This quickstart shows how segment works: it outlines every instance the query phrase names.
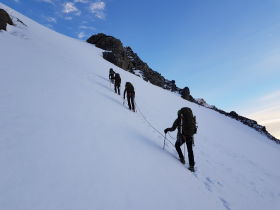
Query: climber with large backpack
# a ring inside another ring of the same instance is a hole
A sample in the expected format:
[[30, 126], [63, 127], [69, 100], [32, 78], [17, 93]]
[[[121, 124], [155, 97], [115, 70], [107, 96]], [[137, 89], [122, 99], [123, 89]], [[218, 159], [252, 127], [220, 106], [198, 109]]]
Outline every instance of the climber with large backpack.
[[115, 73], [114, 82], [114, 86], [115, 94], [116, 92], [119, 96], [120, 94], [120, 88], [121, 82], [121, 78], [119, 73]]
[[172, 127], [171, 128], [167, 128], [164, 130], [165, 134], [170, 131], [174, 131], [177, 127], [177, 140], [175, 144], [175, 147], [178, 153], [180, 160], [182, 164], [185, 164], [185, 159], [180, 147], [185, 143], [186, 143], [188, 152], [189, 166], [189, 170], [193, 172], [194, 172], [194, 164], [195, 166], [193, 151], [192, 147], [193, 145], [193, 136], [197, 131], [196, 121], [196, 117], [193, 115], [192, 110], [188, 107], [184, 107], [177, 112], [178, 116], [176, 120], [174, 122]]
[[111, 68], [110, 67], [109, 74], [109, 80], [110, 80], [113, 85], [114, 83], [115, 73], [113, 69]]
[[127, 100], [130, 111], [131, 109], [134, 113], [135, 111], [135, 106], [134, 101], [135, 97], [135, 93], [133, 85], [129, 82], [126, 82], [125, 87], [125, 89], [123, 95], [124, 101], [125, 99], [125, 95], [127, 95]]

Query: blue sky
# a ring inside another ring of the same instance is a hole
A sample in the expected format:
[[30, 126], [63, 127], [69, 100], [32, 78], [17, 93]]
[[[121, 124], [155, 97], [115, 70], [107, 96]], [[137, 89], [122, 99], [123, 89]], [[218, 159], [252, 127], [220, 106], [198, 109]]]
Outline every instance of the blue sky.
[[[17, 10], [25, 15], [54, 30], [72, 37], [84, 40], [93, 34], [102, 32], [119, 38], [125, 46], [131, 46], [136, 53], [155, 70], [159, 72], [168, 79], [174, 79], [179, 87], [189, 86], [193, 97], [203, 97], [207, 102], [227, 111], [235, 110], [239, 113], [256, 119], [261, 122], [268, 122], [267, 116], [278, 116], [272, 122], [278, 122], [275, 130], [280, 130], [280, 63], [280, 0], [274, 0], [178, 0], [174, 1], [152, 0], [57, 0], [2, 0], [3, 3]], [[263, 112], [272, 109], [274, 114]]]

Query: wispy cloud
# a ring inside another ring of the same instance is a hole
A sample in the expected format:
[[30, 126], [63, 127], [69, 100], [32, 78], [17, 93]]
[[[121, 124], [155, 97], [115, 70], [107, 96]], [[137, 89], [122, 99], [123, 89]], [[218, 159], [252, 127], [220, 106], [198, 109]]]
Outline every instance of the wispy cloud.
[[88, 0], [74, 0], [75, 3], [88, 3], [90, 1]]
[[101, 19], [105, 19], [106, 16], [104, 12], [106, 5], [104, 1], [99, 1], [97, 2], [91, 3], [90, 6], [90, 10], [97, 18]]
[[259, 101], [264, 102], [270, 101], [274, 101], [279, 99], [280, 101], [280, 91], [277, 91], [273, 92], [259, 98]]
[[65, 4], [64, 2], [63, 9], [63, 13], [69, 14], [70, 13], [75, 13], [76, 15], [80, 15], [81, 13], [81, 11], [73, 4], [75, 3], [70, 2], [66, 2]]
[[45, 26], [51, 29], [53, 29], [53, 25], [49, 24], [45, 24]]
[[257, 112], [249, 114], [248, 117], [255, 120], [260, 124], [266, 126], [267, 130], [272, 133], [271, 134], [280, 139], [280, 106], [277, 106], [273, 107], [271, 109], [261, 110]]
[[76, 36], [80, 39], [83, 39], [85, 36], [86, 38], [86, 36], [85, 32], [81, 32]]
[[95, 28], [91, 26], [82, 25], [78, 27], [81, 29], [88, 30], [97, 30]]
[[259, 98], [252, 102], [251, 107], [252, 107], [252, 111], [245, 111], [245, 116], [255, 120], [260, 124], [266, 126], [267, 130], [271, 132], [272, 134], [278, 138], [280, 138], [280, 91], [277, 91], [270, 93]]
[[48, 22], [57, 23], [56, 19], [52, 17], [46, 17], [46, 19]]

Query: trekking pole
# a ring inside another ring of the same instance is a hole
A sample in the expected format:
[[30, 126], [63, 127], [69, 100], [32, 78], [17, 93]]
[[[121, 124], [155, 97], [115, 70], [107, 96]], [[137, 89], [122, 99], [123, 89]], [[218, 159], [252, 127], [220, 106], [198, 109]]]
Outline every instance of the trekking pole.
[[163, 151], [165, 148], [166, 138], [166, 134], [165, 132], [164, 140]]
[[184, 143], [184, 156], [185, 158], [185, 153], [186, 143]]

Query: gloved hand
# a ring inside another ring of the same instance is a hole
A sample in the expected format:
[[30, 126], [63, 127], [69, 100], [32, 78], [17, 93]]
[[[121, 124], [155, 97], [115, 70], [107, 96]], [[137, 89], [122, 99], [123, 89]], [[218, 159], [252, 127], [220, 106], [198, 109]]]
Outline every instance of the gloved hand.
[[166, 128], [164, 131], [165, 135], [169, 130], [169, 128]]

